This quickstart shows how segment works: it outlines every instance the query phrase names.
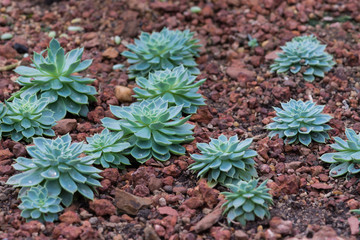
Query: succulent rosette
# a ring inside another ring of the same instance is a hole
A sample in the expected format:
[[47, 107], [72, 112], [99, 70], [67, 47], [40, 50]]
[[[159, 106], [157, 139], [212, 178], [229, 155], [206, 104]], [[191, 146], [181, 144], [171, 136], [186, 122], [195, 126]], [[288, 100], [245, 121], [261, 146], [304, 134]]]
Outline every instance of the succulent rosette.
[[48, 194], [48, 190], [44, 187], [40, 186], [35, 186], [26, 191], [26, 193], [19, 197], [22, 202], [17, 208], [22, 209], [21, 216], [27, 219], [27, 221], [36, 220], [43, 222], [52, 222], [58, 219], [58, 212], [62, 211], [63, 209], [60, 204], [62, 199], [57, 196], [51, 195]]
[[15, 141], [26, 140], [30, 140], [36, 136], [55, 136], [55, 132], [51, 129], [56, 123], [54, 116], [54, 112], [46, 107], [49, 103], [47, 98], [43, 98], [37, 99], [36, 95], [27, 95], [22, 98], [14, 98], [12, 102], [6, 102], [6, 108], [8, 109], [6, 113], [2, 118], [1, 129], [4, 136], [9, 136]]
[[84, 152], [90, 156], [95, 160], [94, 164], [98, 164], [105, 168], [113, 167], [116, 168], [124, 169], [126, 165], [131, 165], [127, 157], [125, 157], [123, 153], [125, 149], [129, 148], [130, 144], [127, 142], [122, 142], [123, 132], [111, 132], [107, 129], [105, 129], [99, 134], [95, 134], [94, 136], [86, 138], [88, 143], [85, 147]]
[[83, 153], [83, 143], [71, 143], [71, 136], [68, 134], [53, 140], [42, 138], [34, 138], [34, 145], [26, 147], [27, 151], [31, 158], [19, 157], [15, 160], [16, 162], [13, 166], [16, 170], [23, 172], [13, 176], [8, 179], [7, 183], [16, 187], [21, 187], [26, 188], [38, 185], [44, 186], [50, 195], [59, 196], [65, 206], [69, 206], [72, 202], [74, 193], [78, 192], [85, 197], [92, 200], [95, 197], [93, 191], [95, 187], [101, 187], [100, 181], [96, 180], [102, 177], [98, 174], [102, 171], [92, 166], [94, 161], [91, 156], [83, 157], [78, 156]]
[[295, 74], [299, 72], [304, 67], [302, 74], [305, 80], [310, 82], [314, 81], [315, 77], [324, 77], [324, 73], [329, 71], [335, 64], [331, 55], [325, 52], [326, 45], [320, 44], [316, 37], [312, 35], [308, 36], [302, 36], [293, 38], [292, 41], [288, 42], [282, 47], [283, 53], [279, 53], [277, 58], [275, 59], [275, 63], [270, 66], [271, 71], [279, 73], [290, 72]]
[[307, 146], [313, 141], [320, 143], [325, 143], [325, 140], [330, 138], [327, 132], [331, 127], [326, 124], [332, 117], [326, 114], [322, 114], [324, 107], [323, 105], [316, 105], [316, 103], [309, 101], [304, 102], [300, 100], [298, 101], [292, 99], [286, 103], [281, 103], [282, 109], [275, 107], [274, 108], [276, 112], [276, 117], [272, 118], [273, 122], [267, 125], [266, 127], [270, 132], [269, 136], [273, 138], [276, 134], [281, 138], [286, 138], [285, 143], [290, 144], [299, 142]]
[[199, 48], [198, 40], [193, 38], [194, 33], [193, 33], [188, 30], [183, 31], [177, 30], [175, 31], [165, 28], [160, 32], [154, 32], [151, 34], [144, 32], [141, 33], [140, 38], [135, 40], [135, 44], [126, 45], [129, 51], [125, 51], [121, 54], [126, 57], [131, 65], [128, 70], [130, 79], [138, 77], [146, 77], [150, 72], [158, 70], [172, 69], [183, 64], [191, 73], [196, 75], [200, 73], [196, 67], [197, 65], [193, 58], [198, 56]]
[[233, 221], [236, 221], [245, 226], [247, 221], [254, 221], [256, 217], [262, 219], [265, 217], [270, 218], [270, 213], [268, 209], [272, 203], [272, 197], [269, 193], [270, 189], [266, 187], [266, 180], [257, 187], [257, 185], [259, 180], [252, 180], [248, 182], [244, 181], [240, 181], [236, 184], [228, 184], [227, 187], [233, 192], [221, 192], [226, 197], [227, 202], [222, 205], [225, 209], [223, 213], [227, 215], [227, 219], [229, 224]]
[[203, 79], [195, 83], [196, 77], [191, 74], [182, 64], [180, 67], [176, 67], [172, 70], [168, 69], [157, 71], [150, 73], [148, 78], [140, 77], [136, 78], [136, 83], [142, 88], [134, 88], [135, 96], [138, 100], [142, 100], [152, 98], [162, 97], [164, 100], [168, 101], [170, 106], [176, 106], [183, 105], [183, 112], [187, 114], [194, 114], [199, 106], [205, 105], [204, 99], [201, 94], [197, 93], [199, 86], [207, 79]]
[[21, 75], [16, 81], [23, 87], [16, 93], [12, 97], [23, 97], [29, 94], [31, 95], [36, 94], [41, 98], [45, 97], [49, 99], [49, 108], [54, 111], [56, 120], [64, 118], [67, 112], [85, 117], [87, 117], [89, 101], [96, 101], [95, 94], [97, 93], [95, 87], [87, 85], [92, 83], [95, 79], [84, 78], [77, 74], [91, 66], [92, 60], [87, 60], [81, 61], [83, 52], [83, 48], [73, 50], [65, 54], [64, 50], [56, 39], [52, 39], [45, 58], [43, 56], [44, 51], [39, 54], [34, 51], [34, 55], [32, 67], [20, 66], [15, 69], [15, 72]]
[[319, 158], [323, 161], [327, 163], [331, 163], [329, 175], [332, 177], [336, 177], [341, 176], [347, 173], [352, 174], [356, 174], [360, 172], [359, 163], [360, 165], [360, 135], [356, 134], [354, 130], [347, 128], [345, 132], [346, 136], [349, 140], [344, 140], [338, 137], [334, 137], [335, 143], [330, 146], [338, 152], [324, 154]]
[[255, 150], [248, 149], [252, 142], [251, 137], [241, 142], [238, 139], [236, 135], [228, 138], [222, 134], [218, 139], [211, 139], [210, 144], [202, 143], [198, 143], [197, 146], [200, 150], [202, 154], [192, 154], [191, 157], [195, 162], [188, 167], [193, 170], [198, 171], [198, 176], [207, 177], [209, 185], [213, 186], [220, 182], [223, 185], [236, 182], [240, 180], [244, 180], [248, 181], [258, 176], [255, 168], [254, 167], [255, 162], [252, 158], [258, 155]]
[[192, 133], [193, 125], [186, 123], [190, 116], [183, 118], [178, 117], [182, 110], [182, 106], [177, 106], [169, 107], [168, 102], [160, 98], [156, 99], [148, 99], [141, 102], [134, 103], [127, 107], [110, 106], [111, 112], [121, 120], [117, 120], [110, 118], [106, 118], [102, 119], [103, 125], [107, 128], [114, 131], [123, 131], [125, 137], [129, 138], [128, 142], [132, 145], [127, 150], [138, 162], [143, 163], [153, 157], [158, 160], [165, 161], [170, 158], [170, 153], [178, 155], [185, 155], [185, 148], [179, 144], [188, 142], [193, 140]]

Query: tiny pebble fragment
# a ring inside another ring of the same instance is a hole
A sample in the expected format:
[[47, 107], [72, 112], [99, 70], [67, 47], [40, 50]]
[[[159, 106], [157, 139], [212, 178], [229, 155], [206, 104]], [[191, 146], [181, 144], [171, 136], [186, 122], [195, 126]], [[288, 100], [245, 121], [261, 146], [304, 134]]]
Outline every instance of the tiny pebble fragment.
[[1, 40], [8, 40], [13, 38], [13, 34], [9, 33], [5, 33], [1, 35]]

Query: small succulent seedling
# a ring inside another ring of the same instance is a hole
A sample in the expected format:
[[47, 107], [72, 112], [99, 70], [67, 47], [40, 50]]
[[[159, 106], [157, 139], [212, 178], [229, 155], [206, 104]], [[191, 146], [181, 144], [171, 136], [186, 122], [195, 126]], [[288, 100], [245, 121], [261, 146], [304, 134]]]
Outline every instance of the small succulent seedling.
[[338, 152], [332, 153], [328, 153], [324, 154], [319, 158], [323, 161], [331, 164], [330, 168], [331, 168], [329, 175], [332, 177], [337, 177], [343, 175], [347, 173], [354, 174], [359, 173], [360, 171], [358, 164], [360, 164], [360, 136], [356, 134], [354, 130], [347, 128], [345, 132], [346, 136], [349, 139], [345, 141], [338, 137], [334, 137], [335, 143], [330, 146]]
[[335, 64], [331, 55], [325, 52], [326, 45], [320, 44], [316, 37], [312, 35], [310, 36], [305, 36], [297, 37], [293, 38], [291, 42], [287, 42], [285, 46], [281, 47], [284, 53], [279, 53], [277, 59], [275, 59], [275, 63], [270, 66], [272, 72], [282, 73], [290, 71], [295, 74], [299, 72], [303, 68], [302, 74], [305, 80], [311, 82], [317, 77], [324, 77], [324, 73], [329, 71]]
[[22, 210], [21, 216], [27, 219], [27, 221], [36, 220], [43, 222], [52, 222], [58, 219], [58, 213], [64, 209], [60, 206], [61, 200], [58, 196], [49, 195], [47, 188], [40, 186], [35, 186], [26, 191], [26, 193], [18, 197], [22, 200], [22, 203], [17, 207]]
[[275, 121], [265, 127], [272, 132], [268, 136], [273, 137], [278, 134], [280, 138], [286, 137], [286, 143], [290, 144], [299, 142], [307, 146], [314, 140], [319, 143], [325, 143], [325, 139], [329, 139], [329, 135], [325, 132], [332, 128], [326, 124], [332, 117], [326, 114], [322, 114], [324, 107], [323, 105], [317, 105], [311, 101], [304, 102], [300, 100], [297, 101], [292, 99], [286, 103], [281, 103], [282, 109], [275, 107], [276, 115], [272, 120]]
[[87, 138], [88, 145], [85, 146], [85, 150], [84, 152], [90, 156], [95, 160], [94, 164], [101, 164], [105, 168], [113, 167], [116, 168], [124, 169], [124, 165], [130, 165], [128, 158], [121, 153], [126, 149], [130, 147], [130, 144], [126, 142], [120, 142], [124, 133], [122, 131], [114, 133], [109, 131], [108, 129], [104, 129], [100, 134], [96, 134], [93, 136]]
[[168, 101], [170, 106], [178, 105], [176, 106], [183, 105], [183, 112], [187, 114], [192, 114], [196, 113], [198, 106], [205, 105], [204, 98], [198, 93], [199, 87], [205, 80], [205, 78], [195, 83], [194, 82], [196, 78], [186, 69], [182, 65], [171, 70], [169, 69], [157, 71], [150, 73], [148, 78], [139, 77], [136, 81], [141, 88], [134, 88], [135, 96], [138, 100], [142, 100], [152, 98], [161, 97], [165, 100]]
[[232, 221], [236, 221], [245, 226], [247, 221], [254, 221], [256, 216], [262, 219], [265, 217], [270, 217], [270, 213], [268, 209], [270, 204], [272, 204], [272, 197], [269, 193], [270, 189], [266, 187], [266, 181], [262, 182], [257, 188], [258, 180], [252, 180], [248, 182], [240, 181], [236, 184], [228, 184], [227, 187], [233, 192], [222, 192], [222, 193], [228, 201], [221, 206], [226, 208], [225, 209], [223, 214], [227, 214], [227, 218], [229, 225]]
[[5, 115], [7, 111], [7, 109], [3, 103], [0, 103], [0, 140], [2, 136], [2, 128], [1, 126], [2, 120]]
[[202, 143], [198, 143], [197, 146], [201, 151], [202, 155], [196, 154], [190, 155], [196, 162], [190, 165], [190, 169], [197, 171], [199, 176], [203, 177], [207, 176], [209, 185], [213, 186], [218, 183], [225, 184], [237, 182], [239, 179], [249, 181], [253, 177], [257, 177], [257, 173], [254, 167], [255, 162], [252, 158], [257, 155], [256, 151], [247, 148], [253, 143], [251, 138], [245, 140], [240, 143], [236, 135], [229, 138], [229, 141], [223, 134], [217, 139], [211, 139], [210, 144]]
[[141, 33], [140, 38], [135, 40], [135, 44], [130, 44], [126, 46], [130, 51], [123, 52], [122, 55], [128, 58], [128, 62], [133, 65], [129, 67], [129, 78], [142, 77], [147, 77], [148, 73], [157, 70], [173, 69], [175, 67], [183, 65], [193, 74], [199, 74], [199, 71], [196, 67], [197, 65], [193, 58], [198, 55], [200, 45], [196, 44], [200, 41], [193, 39], [193, 33], [188, 30], [182, 31], [177, 30], [173, 31], [165, 28], [160, 32], [154, 32], [151, 34], [144, 32]]
[[78, 157], [83, 151], [83, 143], [75, 143], [71, 144], [71, 136], [68, 134], [53, 140], [42, 138], [33, 138], [35, 146], [29, 146], [26, 148], [28, 153], [32, 158], [17, 157], [16, 162], [13, 166], [15, 170], [24, 171], [9, 178], [7, 183], [19, 187], [31, 187], [37, 185], [41, 185], [45, 187], [50, 195], [59, 195], [64, 205], [69, 206], [72, 202], [73, 194], [78, 192], [88, 199], [94, 199], [93, 188], [97, 186], [101, 187], [100, 181], [96, 180], [102, 177], [98, 174], [102, 171], [92, 166], [94, 160], [90, 157]]
[[25, 95], [23, 99], [16, 98], [11, 102], [5, 102], [8, 110], [2, 120], [1, 128], [4, 136], [11, 136], [12, 140], [16, 141], [25, 140], [31, 140], [33, 137], [38, 136], [46, 135], [47, 136], [55, 136], [55, 132], [51, 128], [56, 124], [54, 116], [54, 112], [46, 108], [48, 104], [48, 98], [37, 99], [36, 95]]
[[91, 64], [92, 60], [81, 61], [84, 48], [75, 49], [65, 54], [63, 49], [57, 40], [53, 39], [50, 43], [50, 46], [47, 50], [47, 56], [45, 59], [43, 56], [44, 51], [39, 54], [34, 51], [34, 55], [32, 67], [20, 66], [15, 69], [15, 72], [21, 75], [16, 81], [24, 87], [12, 97], [17, 96], [23, 97], [28, 94], [35, 94], [49, 98], [49, 108], [55, 112], [55, 118], [58, 120], [65, 117], [67, 111], [68, 112], [86, 117], [88, 112], [88, 106], [89, 100], [97, 101], [93, 94], [96, 94], [95, 87], [86, 85], [92, 83], [95, 79], [85, 78], [74, 74], [82, 71], [88, 68]]
[[181, 155], [185, 154], [185, 148], [179, 144], [193, 140], [192, 133], [193, 125], [185, 123], [190, 117], [180, 118], [176, 117], [182, 111], [182, 106], [168, 107], [168, 102], [160, 98], [155, 99], [148, 99], [141, 102], [134, 103], [128, 107], [109, 106], [111, 111], [119, 120], [108, 118], [101, 119], [105, 127], [115, 131], [124, 131], [124, 136], [129, 138], [129, 142], [132, 146], [128, 150], [131, 154], [138, 162], [143, 163], [153, 157], [158, 160], [165, 161], [170, 158], [170, 153]]
[[248, 35], [248, 40], [249, 38], [248, 45], [250, 48], [254, 48], [258, 46], [259, 45], [257, 39], [252, 37], [250, 36], [252, 35]]

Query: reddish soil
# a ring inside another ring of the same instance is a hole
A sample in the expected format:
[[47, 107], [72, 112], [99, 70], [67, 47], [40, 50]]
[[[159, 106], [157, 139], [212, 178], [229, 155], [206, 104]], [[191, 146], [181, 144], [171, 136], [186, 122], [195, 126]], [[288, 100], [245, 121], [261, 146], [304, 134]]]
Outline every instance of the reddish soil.
[[[328, 145], [313, 143], [308, 148], [301, 145], [285, 146], [281, 139], [268, 139], [264, 127], [274, 115], [272, 107], [291, 98], [307, 100], [312, 99], [325, 107], [325, 112], [332, 115], [330, 135], [345, 138], [345, 127], [360, 131], [359, 103], [360, 79], [360, 47], [359, 42], [360, 2], [356, 0], [250, 0], [195, 1], [103, 0], [54, 1], [50, 6], [41, 1], [16, 0], [0, 0], [0, 33], [10, 32], [15, 36], [9, 41], [0, 40], [0, 68], [19, 62], [23, 65], [30, 65], [33, 51], [39, 52], [47, 47], [50, 40], [47, 32], [55, 31], [62, 46], [68, 50], [84, 46], [84, 59], [94, 58], [94, 63], [84, 74], [96, 79], [94, 85], [99, 93], [98, 102], [90, 104], [90, 112], [87, 119], [69, 115], [66, 119], [75, 119], [77, 124], [62, 122], [58, 132], [70, 132], [74, 141], [83, 141], [87, 137], [102, 130], [100, 119], [111, 115], [108, 105], [129, 105], [119, 100], [124, 98], [115, 95], [114, 87], [119, 85], [133, 88], [136, 83], [128, 78], [125, 70], [111, 70], [114, 63], [127, 65], [126, 59], [119, 54], [143, 31], [160, 31], [164, 26], [174, 29], [190, 29], [202, 41], [201, 55], [197, 60], [202, 74], [198, 77], [208, 79], [201, 87], [201, 92], [207, 99], [208, 106], [202, 108], [191, 120], [196, 125], [194, 142], [186, 146], [188, 154], [180, 157], [174, 156], [170, 161], [159, 163], [151, 160], [141, 166], [135, 163], [126, 170], [107, 169], [103, 174], [104, 179], [94, 202], [79, 198], [62, 214], [58, 222], [43, 224], [35, 221], [27, 223], [20, 216], [17, 197], [18, 191], [4, 183], [15, 172], [11, 165], [16, 157], [26, 156], [25, 143], [17, 143], [7, 139], [1, 140], [0, 148], [0, 239], [159, 239], [263, 239], [356, 239], [359, 223], [348, 210], [360, 207], [360, 183], [357, 177], [351, 176], [334, 179], [328, 176], [329, 166], [318, 159], [320, 155], [331, 150]], [[236, 134], [242, 139], [252, 136], [255, 140], [252, 146], [260, 155], [255, 158], [260, 179], [270, 179], [268, 184], [274, 197], [274, 204], [270, 210], [272, 218], [248, 223], [245, 228], [237, 224], [227, 225], [226, 220], [216, 208], [223, 201], [219, 192], [227, 190], [221, 186], [211, 189], [186, 167], [193, 162], [188, 155], [196, 151], [196, 142], [208, 142], [210, 137], [218, 137], [221, 133], [230, 136]], [[305, 82], [300, 75], [277, 75], [269, 72], [269, 67], [281, 46], [295, 36], [314, 33], [323, 43], [328, 44], [327, 51], [334, 56], [337, 64], [323, 79], [316, 79], [313, 83]], [[120, 189], [139, 197], [153, 200], [153, 204], [144, 207], [135, 214], [127, 213], [117, 208]], [[0, 99], [2, 102], [21, 87], [14, 82], [17, 76], [12, 70], [1, 70], [0, 75]], [[25, 58], [13, 48], [15, 43], [21, 44], [27, 48], [29, 56]], [[253, 49], [248, 48], [248, 34], [257, 39], [260, 45]], [[72, 25], [84, 27], [83, 32], [70, 32], [66, 29]], [[201, 13], [191, 13], [190, 8], [195, 5], [202, 7]], [[123, 41], [117, 46], [111, 38], [118, 34]], [[67, 37], [58, 37], [65, 32]]]

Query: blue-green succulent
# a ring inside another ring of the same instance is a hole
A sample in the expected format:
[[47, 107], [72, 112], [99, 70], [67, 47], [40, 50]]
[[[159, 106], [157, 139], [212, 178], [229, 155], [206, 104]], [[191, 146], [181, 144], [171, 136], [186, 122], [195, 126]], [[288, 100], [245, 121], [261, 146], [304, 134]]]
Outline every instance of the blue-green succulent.
[[198, 40], [193, 38], [194, 33], [190, 32], [189, 30], [181, 31], [177, 30], [175, 31], [165, 28], [160, 32], [154, 32], [151, 34], [144, 32], [141, 33], [140, 38], [135, 40], [135, 44], [126, 45], [129, 51], [125, 51], [121, 54], [126, 57], [131, 65], [128, 70], [130, 71], [129, 78], [131, 79], [137, 77], [146, 77], [150, 72], [158, 70], [172, 69], [183, 64], [193, 74], [200, 74], [199, 70], [196, 67], [197, 65], [193, 58], [198, 56], [199, 48]]
[[227, 187], [233, 192], [221, 192], [226, 197], [227, 202], [222, 205], [225, 209], [223, 213], [227, 215], [227, 219], [229, 224], [233, 221], [240, 222], [241, 225], [245, 226], [247, 221], [254, 221], [257, 216], [261, 219], [265, 217], [270, 218], [270, 213], [268, 209], [272, 203], [272, 197], [269, 193], [270, 189], [266, 187], [266, 180], [257, 187], [257, 185], [259, 180], [252, 180], [248, 182], [244, 181], [240, 181], [236, 184], [228, 184]]
[[315, 36], [312, 35], [308, 36], [302, 36], [293, 38], [292, 41], [288, 42], [282, 47], [283, 53], [279, 53], [277, 58], [275, 59], [275, 63], [270, 66], [272, 72], [282, 73], [290, 71], [290, 72], [295, 74], [301, 71], [302, 74], [305, 80], [311, 82], [317, 77], [324, 77], [324, 73], [329, 71], [335, 64], [331, 55], [325, 52], [326, 45], [321, 44], [316, 38]]
[[33, 137], [45, 135], [46, 136], [55, 136], [55, 132], [51, 128], [56, 124], [53, 111], [46, 108], [49, 102], [47, 98], [43, 98], [37, 99], [36, 95], [27, 95], [22, 98], [14, 98], [12, 102], [6, 102], [7, 112], [2, 118], [1, 129], [4, 136], [9, 136], [15, 141], [25, 140], [27, 141], [32, 139]]
[[64, 50], [56, 39], [52, 39], [45, 58], [43, 56], [44, 50], [40, 54], [35, 52], [34, 55], [32, 67], [20, 66], [15, 69], [15, 72], [21, 75], [16, 81], [23, 87], [16, 93], [12, 96], [18, 96], [23, 97], [28, 94], [36, 94], [40, 97], [45, 97], [49, 99], [49, 108], [54, 111], [56, 120], [64, 118], [67, 112], [85, 117], [87, 116], [89, 100], [96, 101], [95, 95], [96, 91], [95, 87], [87, 85], [92, 83], [95, 79], [85, 78], [73, 73], [81, 72], [91, 66], [92, 60], [87, 60], [81, 61], [83, 52], [83, 48], [73, 50], [65, 54]]
[[188, 142], [193, 140], [192, 133], [193, 125], [186, 123], [190, 116], [183, 118], [178, 117], [182, 110], [182, 106], [177, 106], [169, 107], [168, 102], [160, 98], [155, 99], [148, 99], [141, 102], [134, 103], [127, 107], [110, 106], [111, 112], [121, 120], [117, 120], [110, 118], [106, 118], [102, 119], [103, 125], [110, 130], [119, 131], [124, 131], [124, 135], [132, 146], [127, 150], [138, 162], [143, 163], [153, 157], [158, 160], [165, 161], [170, 158], [170, 153], [181, 155], [185, 154], [185, 148], [180, 145], [181, 143]]
[[252, 158], [258, 155], [255, 150], [248, 149], [252, 142], [251, 137], [241, 142], [238, 139], [236, 135], [228, 138], [222, 134], [218, 139], [211, 139], [210, 144], [202, 143], [198, 143], [197, 146], [201, 151], [201, 155], [197, 154], [192, 154], [191, 157], [196, 162], [190, 165], [190, 169], [197, 171], [199, 176], [207, 178], [209, 185], [213, 186], [218, 183], [223, 184], [233, 183], [242, 180], [248, 181], [258, 176], [255, 168], [254, 167], [255, 162]]
[[122, 131], [116, 132], [111, 132], [107, 129], [104, 129], [100, 134], [96, 134], [93, 136], [87, 138], [88, 145], [85, 146], [84, 152], [90, 156], [95, 160], [94, 164], [99, 164], [103, 166], [101, 167], [107, 168], [112, 167], [117, 168], [124, 169], [125, 165], [131, 165], [127, 157], [124, 156], [123, 151], [131, 146], [128, 142], [122, 142], [123, 133]]
[[266, 127], [270, 132], [269, 136], [273, 137], [278, 134], [280, 138], [286, 137], [285, 143], [290, 144], [299, 142], [307, 146], [311, 143], [312, 140], [319, 143], [325, 143], [325, 140], [330, 138], [327, 132], [331, 127], [326, 124], [332, 117], [326, 114], [322, 114], [324, 107], [323, 105], [317, 105], [311, 101], [304, 102], [300, 100], [297, 101], [292, 99], [286, 103], [281, 103], [282, 109], [275, 107], [274, 108], [276, 112], [276, 117], [272, 118], [273, 122], [267, 125]]
[[149, 74], [148, 78], [140, 77], [136, 78], [136, 83], [142, 88], [134, 88], [135, 96], [138, 100], [150, 99], [160, 97], [169, 102], [169, 106], [176, 106], [183, 105], [183, 112], [187, 114], [192, 114], [196, 113], [198, 106], [205, 105], [204, 99], [201, 94], [197, 93], [199, 86], [206, 80], [204, 79], [200, 80], [194, 84], [196, 77], [191, 74], [183, 65], [181, 65], [171, 70], [169, 69], [157, 71]]
[[8, 179], [7, 183], [16, 187], [30, 187], [38, 185], [44, 186], [50, 195], [57, 195], [61, 198], [64, 205], [69, 206], [72, 202], [74, 193], [78, 192], [85, 197], [89, 199], [93, 199], [94, 195], [93, 191], [96, 186], [101, 187], [100, 181], [96, 180], [102, 177], [98, 174], [102, 171], [92, 166], [94, 161], [91, 156], [82, 157], [78, 156], [83, 153], [83, 143], [71, 143], [71, 136], [68, 134], [53, 140], [42, 138], [34, 138], [33, 140], [35, 145], [26, 147], [27, 151], [31, 158], [19, 157], [15, 160], [13, 167], [17, 170], [22, 172], [13, 176]]
[[7, 111], [7, 110], [6, 106], [2, 103], [0, 103], [0, 140], [2, 136], [2, 130], [1, 126], [2, 120], [5, 115]]
[[356, 134], [354, 130], [347, 128], [345, 132], [347, 139], [346, 141], [338, 137], [334, 137], [335, 143], [330, 146], [338, 152], [324, 154], [319, 158], [323, 161], [327, 163], [331, 163], [329, 175], [332, 177], [336, 177], [341, 176], [347, 173], [352, 174], [356, 174], [360, 172], [359, 163], [360, 165], [360, 135]]
[[22, 211], [21, 214], [22, 217], [26, 218], [27, 221], [36, 220], [43, 222], [52, 222], [58, 219], [58, 213], [64, 209], [60, 206], [61, 200], [58, 196], [49, 195], [47, 188], [40, 186], [35, 186], [27, 190], [24, 194], [19, 196], [22, 202], [18, 207]]

